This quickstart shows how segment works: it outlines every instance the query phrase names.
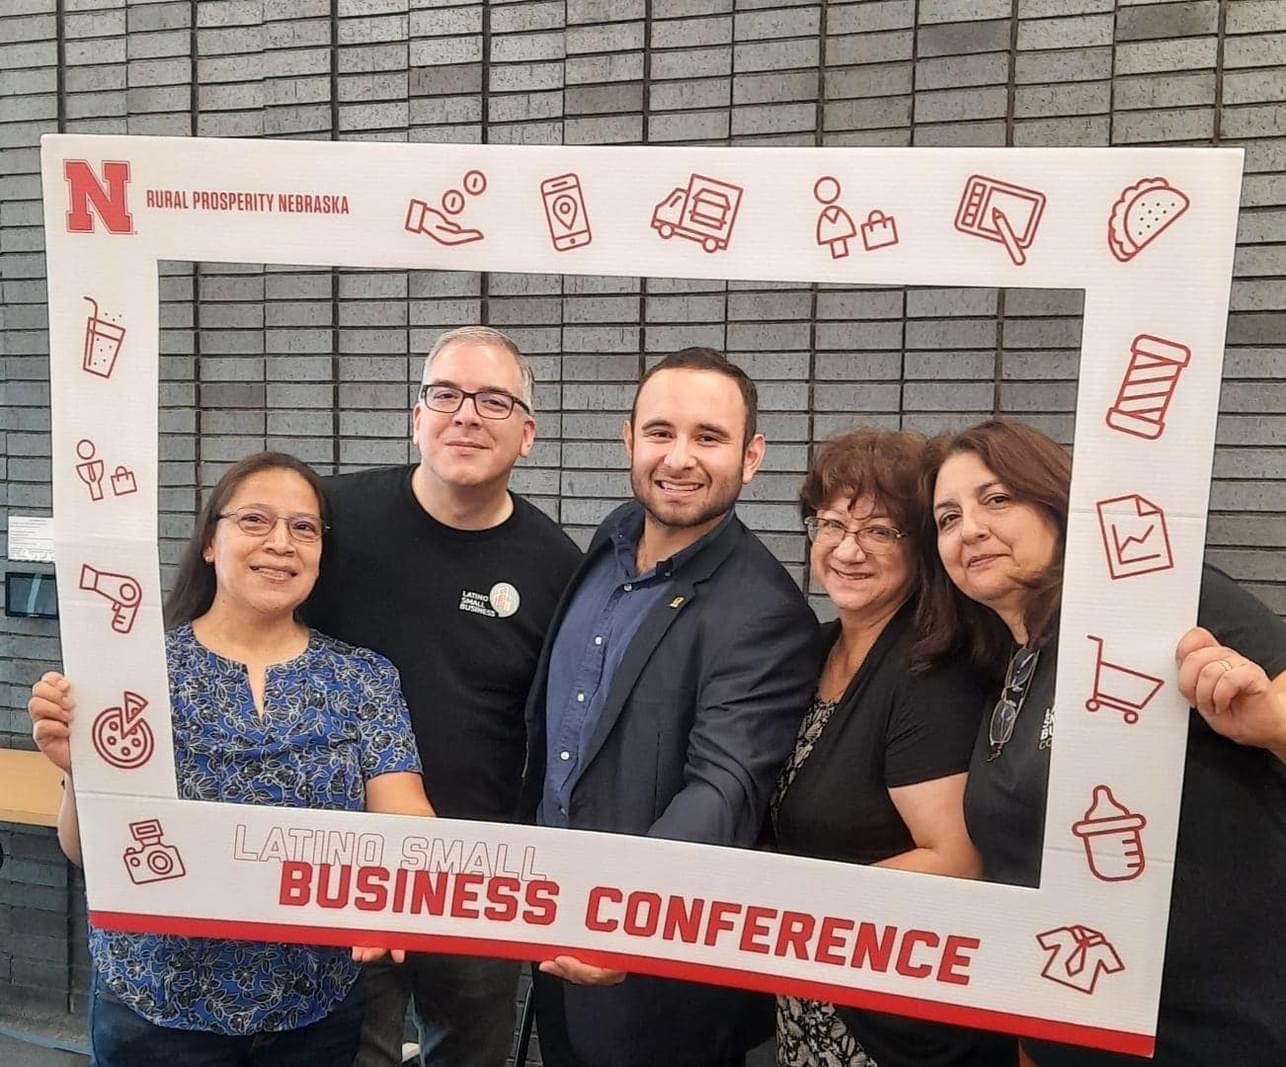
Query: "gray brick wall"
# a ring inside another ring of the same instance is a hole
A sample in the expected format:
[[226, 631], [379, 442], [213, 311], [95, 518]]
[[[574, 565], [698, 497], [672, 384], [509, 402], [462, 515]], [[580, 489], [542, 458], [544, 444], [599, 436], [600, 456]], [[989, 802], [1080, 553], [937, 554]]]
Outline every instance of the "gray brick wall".
[[[492, 143], [679, 143], [829, 145], [1245, 145], [1247, 160], [1209, 528], [1209, 556], [1286, 614], [1286, 16], [1286, 0], [877, 0], [817, 3], [806, 0], [200, 0], [5, 0], [0, 28], [0, 463], [4, 476], [0, 513], [49, 513], [49, 418], [37, 138], [50, 131]], [[617, 434], [638, 374], [655, 355], [692, 342], [724, 348], [759, 380], [771, 452], [741, 511], [802, 581], [804, 546], [792, 502], [812, 442], [856, 422], [937, 431], [1001, 410], [1069, 439], [1082, 309], [1079, 293], [730, 284], [676, 280], [388, 272], [176, 263], [162, 271], [161, 503], [165, 560], [174, 560], [200, 494], [232, 459], [262, 446], [288, 449], [328, 471], [408, 460], [407, 415], [418, 358], [445, 327], [482, 320], [512, 332], [532, 355], [539, 381], [540, 443], [516, 483], [581, 539], [627, 489]], [[59, 938], [76, 894], [47, 832], [0, 828], [0, 842], [13, 857], [0, 876], [0, 984], [20, 996], [61, 1000], [84, 986], [83, 948]], [[29, 746], [24, 707], [29, 680], [58, 663], [57, 624], [6, 619], [0, 625], [0, 745]]]

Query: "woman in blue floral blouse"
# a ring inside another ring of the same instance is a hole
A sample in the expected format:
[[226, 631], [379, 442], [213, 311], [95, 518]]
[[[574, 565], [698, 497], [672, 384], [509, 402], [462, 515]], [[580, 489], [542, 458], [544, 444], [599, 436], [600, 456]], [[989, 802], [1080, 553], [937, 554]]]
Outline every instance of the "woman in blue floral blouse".
[[[326, 524], [325, 496], [315, 472], [292, 456], [265, 452], [240, 461], [218, 482], [202, 512], [166, 604], [166, 654], [173, 712], [174, 753], [179, 796], [185, 800], [431, 815], [397, 672], [388, 661], [371, 651], [347, 645], [309, 629], [296, 616], [317, 578]], [[351, 1064], [357, 1046], [362, 1009], [353, 990], [361, 961], [382, 954], [380, 950], [343, 949], [106, 932], [90, 927], [89, 942], [94, 968], [90, 1021], [94, 1063], [100, 1067], [267, 1065]], [[37, 745], [65, 773], [66, 792], [59, 818], [59, 840], [70, 860], [81, 862], [68, 734], [73, 704], [68, 681], [51, 672], [35, 685], [29, 706]]]

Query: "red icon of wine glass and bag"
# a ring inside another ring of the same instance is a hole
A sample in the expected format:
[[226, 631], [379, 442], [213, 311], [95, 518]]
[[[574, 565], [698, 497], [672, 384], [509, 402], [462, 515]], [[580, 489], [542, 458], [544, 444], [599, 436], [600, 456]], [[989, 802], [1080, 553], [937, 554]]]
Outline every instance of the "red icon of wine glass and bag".
[[182, 878], [186, 872], [178, 849], [162, 840], [164, 832], [159, 820], [151, 819], [128, 824], [136, 844], [124, 850], [122, 858], [132, 882], [137, 885]]

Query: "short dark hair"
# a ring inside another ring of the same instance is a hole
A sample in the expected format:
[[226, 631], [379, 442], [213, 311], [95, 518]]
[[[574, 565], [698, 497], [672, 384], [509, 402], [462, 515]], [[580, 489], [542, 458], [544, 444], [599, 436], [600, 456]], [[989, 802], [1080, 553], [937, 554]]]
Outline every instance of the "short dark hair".
[[679, 369], [705, 371], [721, 374], [736, 383], [743, 399], [746, 412], [745, 431], [743, 437], [743, 447], [748, 446], [757, 431], [757, 390], [754, 383], [742, 368], [730, 362], [723, 354], [707, 347], [689, 347], [669, 355], [646, 371], [640, 381], [631, 406], [630, 419], [631, 427], [635, 422], [638, 398], [647, 382], [654, 376], [662, 371]]
[[840, 495], [851, 503], [868, 494], [883, 508], [898, 529], [918, 540], [924, 522], [920, 480], [927, 441], [922, 435], [908, 431], [858, 429], [829, 438], [818, 447], [800, 490], [801, 517], [808, 518]]
[[329, 522], [328, 505], [322, 482], [316, 472], [304, 462], [286, 453], [266, 451], [243, 458], [228, 469], [210, 493], [198, 517], [192, 534], [182, 554], [173, 588], [164, 603], [165, 626], [174, 627], [190, 622], [206, 613], [213, 603], [217, 587], [217, 581], [213, 566], [203, 558], [204, 549], [211, 543], [221, 513], [242, 482], [253, 475], [267, 470], [284, 469], [300, 475], [315, 493], [323, 523]]
[[936, 525], [933, 520], [932, 502], [937, 475], [947, 459], [961, 453], [973, 453], [1003, 483], [1015, 500], [1037, 508], [1053, 523], [1058, 535], [1052, 564], [1030, 583], [1024, 621], [1030, 646], [1039, 647], [1051, 640], [1060, 608], [1072, 462], [1067, 452], [1048, 436], [1022, 423], [996, 418], [931, 441], [926, 452], [922, 488], [928, 519], [924, 540], [925, 576], [917, 623], [918, 639], [912, 655], [920, 664], [938, 662], [962, 653], [990, 676], [1002, 673], [1013, 643], [1009, 630], [994, 612], [968, 598], [953, 585], [935, 551]]

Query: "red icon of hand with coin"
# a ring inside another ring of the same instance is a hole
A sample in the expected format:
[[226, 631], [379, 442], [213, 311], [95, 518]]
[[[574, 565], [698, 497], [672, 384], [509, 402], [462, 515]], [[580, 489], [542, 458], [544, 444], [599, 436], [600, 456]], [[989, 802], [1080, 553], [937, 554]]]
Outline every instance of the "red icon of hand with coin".
[[124, 691], [122, 706], [107, 708], [98, 714], [92, 725], [92, 739], [95, 750], [109, 765], [131, 771], [145, 764], [154, 751], [154, 738], [151, 728], [142, 716], [148, 704], [145, 698], [131, 691]]

